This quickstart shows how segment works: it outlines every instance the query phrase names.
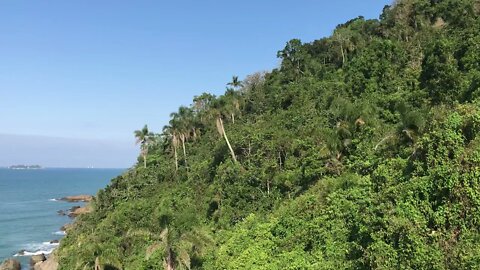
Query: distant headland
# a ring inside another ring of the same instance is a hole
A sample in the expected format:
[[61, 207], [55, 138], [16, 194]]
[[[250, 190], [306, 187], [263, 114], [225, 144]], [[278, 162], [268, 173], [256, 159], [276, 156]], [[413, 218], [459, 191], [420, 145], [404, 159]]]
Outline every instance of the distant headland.
[[9, 169], [22, 170], [28, 170], [37, 169], [41, 169], [43, 168], [39, 165], [13, 165], [8, 167]]

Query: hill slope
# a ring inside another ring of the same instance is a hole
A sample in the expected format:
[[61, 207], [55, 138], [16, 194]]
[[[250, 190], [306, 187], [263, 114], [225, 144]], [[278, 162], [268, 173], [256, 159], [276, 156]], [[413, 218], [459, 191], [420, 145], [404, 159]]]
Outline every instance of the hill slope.
[[282, 60], [281, 66], [269, 73], [256, 73], [240, 81], [234, 78], [223, 96], [215, 97], [207, 93], [194, 97], [191, 107], [181, 107], [161, 134], [150, 134], [147, 129], [136, 133], [144, 149], [137, 165], [98, 193], [93, 203], [94, 212], [81, 216], [62, 243], [57, 253], [62, 269], [91, 269], [96, 263], [107, 269], [469, 269], [480, 267], [480, 99], [480, 2], [476, 0], [405, 0], [385, 9], [379, 20], [369, 20], [359, 17], [337, 27], [332, 36], [308, 43], [293, 39], [277, 54]]

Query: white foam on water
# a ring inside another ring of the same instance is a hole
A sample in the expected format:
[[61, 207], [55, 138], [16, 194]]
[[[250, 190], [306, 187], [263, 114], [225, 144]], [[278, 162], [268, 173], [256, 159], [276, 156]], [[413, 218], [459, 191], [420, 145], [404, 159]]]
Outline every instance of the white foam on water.
[[52, 199], [48, 199], [48, 201], [55, 202], [60, 200], [54, 198]]
[[62, 236], [66, 235], [66, 232], [64, 231], [57, 231], [52, 234], [57, 235], [62, 235]]
[[53, 249], [47, 250], [41, 250], [33, 252], [26, 251], [22, 252], [20, 252], [14, 255], [14, 257], [25, 256], [31, 256], [38, 255], [42, 254], [47, 255], [53, 252], [54, 248]]
[[24, 246], [25, 248], [21, 251], [15, 254], [14, 257], [25, 256], [31, 256], [43, 254], [47, 255], [51, 253], [58, 247], [59, 243], [43, 242], [42, 243], [38, 243], [28, 244]]

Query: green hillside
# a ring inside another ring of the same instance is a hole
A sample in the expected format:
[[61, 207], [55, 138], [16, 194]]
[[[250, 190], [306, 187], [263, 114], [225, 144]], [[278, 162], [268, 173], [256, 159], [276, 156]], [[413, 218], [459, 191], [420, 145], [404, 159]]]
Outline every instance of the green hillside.
[[353, 19], [337, 27], [331, 36], [307, 43], [292, 39], [278, 54], [282, 65], [268, 73], [258, 72], [243, 79], [233, 78], [224, 95], [216, 97], [205, 92], [194, 97], [191, 106], [179, 108], [163, 131], [152, 133], [146, 128], [135, 132], [142, 150], [138, 164], [98, 193], [93, 203], [94, 212], [80, 217], [61, 245], [57, 253], [62, 269], [93, 269], [95, 261], [105, 269], [471, 269], [480, 267], [480, 0], [405, 0], [386, 7], [378, 20]]

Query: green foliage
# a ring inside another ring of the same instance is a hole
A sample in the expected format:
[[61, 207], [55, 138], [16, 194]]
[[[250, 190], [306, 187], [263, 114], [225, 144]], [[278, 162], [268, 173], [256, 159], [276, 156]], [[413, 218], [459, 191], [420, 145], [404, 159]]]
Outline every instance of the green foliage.
[[214, 269], [475, 269], [480, 267], [480, 90], [480, 60], [478, 52], [480, 41], [480, 3], [472, 0], [452, 1], [402, 0], [385, 9], [379, 20], [369, 20], [359, 17], [337, 27], [332, 36], [306, 44], [294, 38], [277, 55], [282, 62], [280, 67], [268, 73], [255, 73], [242, 81], [234, 75], [224, 95], [216, 97], [207, 93], [194, 97], [192, 106], [181, 106], [161, 134], [136, 131], [140, 144], [144, 133], [150, 139], [142, 148], [143, 161], [99, 191], [92, 205], [94, 211], [79, 218], [57, 251], [62, 269], [85, 269], [94, 267], [97, 257], [100, 264], [121, 269]]

